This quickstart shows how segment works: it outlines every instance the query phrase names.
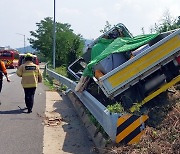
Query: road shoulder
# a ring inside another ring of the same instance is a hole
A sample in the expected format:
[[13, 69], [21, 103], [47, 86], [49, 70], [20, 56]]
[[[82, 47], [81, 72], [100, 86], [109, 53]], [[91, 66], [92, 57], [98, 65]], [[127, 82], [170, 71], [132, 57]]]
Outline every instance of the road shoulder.
[[72, 153], [85, 154], [83, 153], [90, 154], [95, 153], [94, 150], [94, 145], [92, 141], [88, 136], [88, 134], [84, 126], [78, 116], [71, 102], [66, 95], [62, 94], [57, 93], [59, 92], [46, 91], [46, 106], [44, 122], [44, 130], [43, 153], [46, 154], [50, 154], [54, 153], [61, 154]]

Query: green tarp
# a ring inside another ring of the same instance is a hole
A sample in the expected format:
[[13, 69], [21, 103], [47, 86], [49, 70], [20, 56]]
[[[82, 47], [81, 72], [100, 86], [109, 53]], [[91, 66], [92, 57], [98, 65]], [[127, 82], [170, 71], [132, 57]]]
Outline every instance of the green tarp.
[[100, 39], [96, 45], [94, 45], [91, 51], [91, 61], [100, 55], [113, 41], [113, 39], [107, 39], [104, 38]]
[[130, 51], [134, 50], [143, 45], [147, 43], [151, 40], [155, 38], [155, 37], [159, 35], [160, 34], [148, 34], [144, 35], [141, 35], [133, 37], [134, 38], [126, 37], [120, 38], [120, 37], [114, 40], [108, 40], [103, 38], [99, 40], [97, 44], [92, 48], [91, 55], [91, 61], [87, 66], [83, 72], [83, 76], [86, 76], [93, 77], [93, 66], [97, 64], [100, 61], [105, 58], [109, 55], [113, 53], [123, 52]]

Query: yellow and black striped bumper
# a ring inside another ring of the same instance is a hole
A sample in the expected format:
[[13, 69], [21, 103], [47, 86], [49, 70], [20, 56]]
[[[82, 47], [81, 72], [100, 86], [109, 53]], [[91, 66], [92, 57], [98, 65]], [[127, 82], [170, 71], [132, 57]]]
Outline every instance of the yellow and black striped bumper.
[[138, 115], [128, 114], [126, 115], [124, 115], [118, 118], [117, 125], [116, 139], [116, 143], [134, 144], [135, 143], [139, 142], [139, 141], [141, 137], [144, 132], [145, 128], [145, 122], [147, 121], [148, 117], [147, 115], [137, 116]]

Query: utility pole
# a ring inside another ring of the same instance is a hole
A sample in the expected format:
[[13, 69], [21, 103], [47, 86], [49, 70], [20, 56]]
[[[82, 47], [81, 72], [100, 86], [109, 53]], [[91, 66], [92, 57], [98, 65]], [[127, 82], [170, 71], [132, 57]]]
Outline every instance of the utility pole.
[[24, 38], [24, 54], [26, 52], [25, 48], [26, 44], [25, 38], [26, 40], [26, 38], [24, 34], [17, 33], [15, 34], [22, 35]]
[[55, 57], [56, 43], [56, 26], [55, 13], [55, 0], [54, 1], [54, 18], [53, 31], [53, 67], [55, 70]]

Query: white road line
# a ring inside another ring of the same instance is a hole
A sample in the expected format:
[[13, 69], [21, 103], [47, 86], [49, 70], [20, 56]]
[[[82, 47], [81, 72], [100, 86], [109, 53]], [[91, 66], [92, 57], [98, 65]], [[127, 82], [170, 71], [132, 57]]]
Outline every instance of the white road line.
[[[14, 74], [11, 74], [7, 76], [10, 77], [16, 74], [15, 72]], [[3, 75], [3, 80], [6, 79], [5, 75], [4, 77]]]
[[11, 74], [7, 76], [10, 77], [16, 74]]

